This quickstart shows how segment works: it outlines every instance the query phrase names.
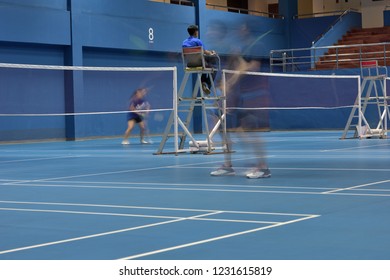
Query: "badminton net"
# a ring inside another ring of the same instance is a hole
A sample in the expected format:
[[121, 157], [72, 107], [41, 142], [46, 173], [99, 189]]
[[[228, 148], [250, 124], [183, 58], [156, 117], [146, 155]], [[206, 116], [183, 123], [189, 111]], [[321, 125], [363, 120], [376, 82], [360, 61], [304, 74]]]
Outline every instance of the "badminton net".
[[300, 74], [283, 74], [252, 72], [241, 72], [230, 70], [224, 70], [222, 76], [222, 82], [225, 86], [226, 92], [227, 127], [232, 128], [240, 126], [244, 128], [256, 130], [301, 130], [344, 129], [351, 110], [355, 105], [355, 101], [360, 91], [360, 75], [322, 75]]
[[[13, 141], [55, 139], [71, 139], [105, 137], [116, 137], [123, 134], [127, 126], [127, 117], [130, 97], [137, 88], [147, 88], [148, 92], [146, 99], [151, 106], [146, 112], [149, 134], [161, 134], [173, 105], [173, 96], [176, 91], [176, 67], [85, 67], [17, 64], [0, 63], [0, 141]], [[137, 135], [138, 128], [134, 128], [134, 135]]]

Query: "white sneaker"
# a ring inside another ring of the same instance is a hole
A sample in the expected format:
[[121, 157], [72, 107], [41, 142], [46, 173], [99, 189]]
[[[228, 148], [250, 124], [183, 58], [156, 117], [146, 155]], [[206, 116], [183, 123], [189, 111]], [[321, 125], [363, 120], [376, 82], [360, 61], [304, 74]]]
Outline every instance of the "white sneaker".
[[222, 166], [222, 167], [216, 170], [211, 172], [210, 175], [213, 176], [231, 176], [235, 175], [235, 172], [233, 168], [232, 167], [228, 167]]
[[246, 175], [246, 177], [250, 179], [267, 178], [271, 177], [271, 173], [269, 169], [256, 169], [249, 171]]
[[129, 145], [130, 144], [129, 140], [123, 140], [121, 144], [124, 145]]
[[140, 143], [143, 144], [149, 144], [149, 142], [145, 140], [140, 140]]

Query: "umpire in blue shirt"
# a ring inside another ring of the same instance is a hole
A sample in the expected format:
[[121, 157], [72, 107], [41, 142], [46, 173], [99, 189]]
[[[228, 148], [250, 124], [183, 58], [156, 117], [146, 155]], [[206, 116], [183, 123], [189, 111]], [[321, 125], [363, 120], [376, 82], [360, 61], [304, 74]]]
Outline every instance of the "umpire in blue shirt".
[[[216, 52], [213, 50], [206, 50], [204, 45], [202, 41], [198, 38], [199, 34], [199, 29], [197, 25], [191, 25], [187, 28], [188, 34], [191, 36], [189, 37], [183, 41], [182, 46], [183, 48], [190, 47], [202, 46], [204, 51], [206, 63], [207, 65], [205, 66], [211, 67], [214, 63], [215, 65], [215, 58]], [[211, 83], [210, 78], [208, 74], [203, 74], [201, 78], [203, 91], [207, 94], [211, 93], [210, 92]], [[213, 72], [212, 74], [212, 78], [214, 81], [217, 72]]]

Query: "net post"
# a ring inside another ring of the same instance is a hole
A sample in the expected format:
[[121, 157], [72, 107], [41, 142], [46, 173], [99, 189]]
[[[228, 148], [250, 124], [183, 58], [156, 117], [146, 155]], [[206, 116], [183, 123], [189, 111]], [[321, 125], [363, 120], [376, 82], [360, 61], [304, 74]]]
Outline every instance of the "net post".
[[361, 76], [359, 76], [358, 79], [358, 124], [357, 131], [359, 139], [361, 137], [362, 129], [362, 122], [361, 99], [362, 92], [361, 83]]
[[384, 109], [384, 128], [383, 126], [384, 132], [384, 136], [387, 137], [387, 133], [388, 131], [387, 127], [388, 121], [387, 119], [389, 115], [389, 104], [387, 102], [388, 97], [387, 94], [386, 78], [384, 81], [383, 88], [383, 92], [385, 104]]
[[177, 82], [177, 69], [178, 68], [174, 67], [173, 76], [173, 102], [174, 120], [174, 149], [175, 153], [178, 153], [179, 149], [178, 144], [178, 117], [177, 119], [178, 113], [178, 109]]
[[[222, 101], [223, 107], [222, 105], [224, 119], [222, 128], [223, 130], [223, 139], [227, 140], [226, 139], [227, 127], [227, 119], [226, 104], [227, 106], [226, 99], [226, 73], [224, 69], [222, 72], [222, 82], [223, 86], [222, 91], [223, 97]], [[228, 151], [230, 150], [228, 143], [225, 143], [226, 146]]]

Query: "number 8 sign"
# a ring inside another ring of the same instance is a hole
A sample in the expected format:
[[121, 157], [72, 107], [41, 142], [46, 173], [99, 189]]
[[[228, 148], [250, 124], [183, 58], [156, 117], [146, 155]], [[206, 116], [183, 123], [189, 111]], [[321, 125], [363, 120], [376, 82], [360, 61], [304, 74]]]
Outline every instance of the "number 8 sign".
[[148, 30], [148, 35], [149, 41], [150, 43], [154, 41], [154, 32], [153, 28], [150, 27]]

